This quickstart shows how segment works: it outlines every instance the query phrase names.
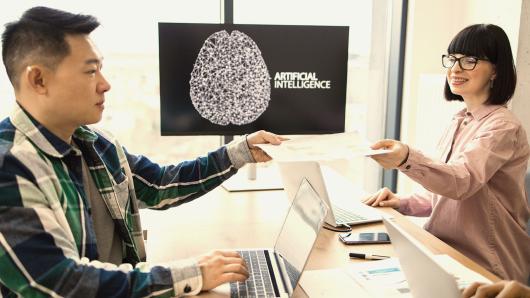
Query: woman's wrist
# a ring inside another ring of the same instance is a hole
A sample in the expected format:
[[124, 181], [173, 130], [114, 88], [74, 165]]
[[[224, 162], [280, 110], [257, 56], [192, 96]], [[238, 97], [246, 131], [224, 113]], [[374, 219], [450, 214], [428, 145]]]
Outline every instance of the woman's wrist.
[[402, 162], [398, 164], [397, 167], [399, 167], [406, 163], [408, 161], [410, 150], [408, 145], [404, 144], [407, 150], [407, 152], [405, 158], [401, 161]]

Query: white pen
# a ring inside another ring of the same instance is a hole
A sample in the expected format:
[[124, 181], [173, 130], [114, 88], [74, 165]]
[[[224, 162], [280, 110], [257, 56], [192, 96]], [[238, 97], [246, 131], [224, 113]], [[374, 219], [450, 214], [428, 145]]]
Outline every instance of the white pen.
[[350, 258], [354, 258], [372, 260], [381, 260], [385, 259], [390, 258], [389, 256], [385, 256], [381, 255], [370, 254], [354, 253], [350, 252], [349, 255]]

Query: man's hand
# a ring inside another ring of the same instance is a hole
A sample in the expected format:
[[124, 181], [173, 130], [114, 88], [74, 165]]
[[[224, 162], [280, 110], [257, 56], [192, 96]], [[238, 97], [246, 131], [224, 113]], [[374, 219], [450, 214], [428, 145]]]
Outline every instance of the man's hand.
[[275, 145], [279, 145], [283, 141], [288, 139], [284, 137], [262, 130], [260, 130], [251, 134], [247, 136], [247, 143], [253, 157], [256, 162], [263, 162], [270, 161], [272, 158], [259, 148], [254, 145], [258, 144], [265, 144], [269, 143]]
[[203, 282], [202, 290], [205, 291], [212, 289], [224, 283], [239, 281], [243, 281], [247, 279], [249, 275], [245, 262], [237, 252], [233, 251], [215, 251], [200, 257], [198, 263], [201, 270]]
[[371, 149], [377, 150], [378, 149], [386, 149], [392, 151], [384, 154], [379, 154], [371, 156], [372, 160], [373, 159], [386, 169], [391, 169], [396, 168], [402, 164], [407, 160], [409, 152], [409, 147], [405, 144], [395, 140], [386, 139], [377, 142], [371, 146]]

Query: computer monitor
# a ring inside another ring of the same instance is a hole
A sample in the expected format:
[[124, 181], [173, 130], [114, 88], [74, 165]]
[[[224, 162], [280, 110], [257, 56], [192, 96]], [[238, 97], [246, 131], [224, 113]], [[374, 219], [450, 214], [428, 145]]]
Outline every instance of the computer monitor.
[[172, 23], [159, 23], [159, 47], [161, 134], [165, 136], [184, 135], [240, 135], [263, 129], [280, 134], [322, 134], [344, 132], [346, 97], [348, 46], [348, 26], [252, 25]]

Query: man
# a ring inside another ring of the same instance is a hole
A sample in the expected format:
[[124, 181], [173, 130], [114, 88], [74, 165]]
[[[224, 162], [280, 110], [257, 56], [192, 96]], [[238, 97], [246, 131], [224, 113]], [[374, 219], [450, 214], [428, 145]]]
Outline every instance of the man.
[[164, 209], [188, 202], [211, 190], [235, 173], [247, 162], [266, 161], [271, 159], [254, 145], [260, 143], [280, 144], [283, 139], [273, 134], [261, 131], [222, 147], [204, 157], [171, 166], [160, 167], [144, 157], [130, 154], [109, 134], [86, 126], [100, 121], [104, 108], [105, 94], [111, 87], [101, 73], [102, 60], [89, 35], [99, 24], [93, 16], [79, 15], [43, 7], [35, 7], [25, 12], [20, 20], [7, 24], [2, 37], [2, 57], [18, 103], [14, 112], [0, 124], [0, 296], [73, 296], [77, 297], [146, 296], [171, 296], [192, 295], [227, 282], [245, 280], [248, 276], [245, 263], [236, 252], [215, 252], [198, 258], [154, 266], [145, 263], [145, 252], [138, 209], [146, 207]]

